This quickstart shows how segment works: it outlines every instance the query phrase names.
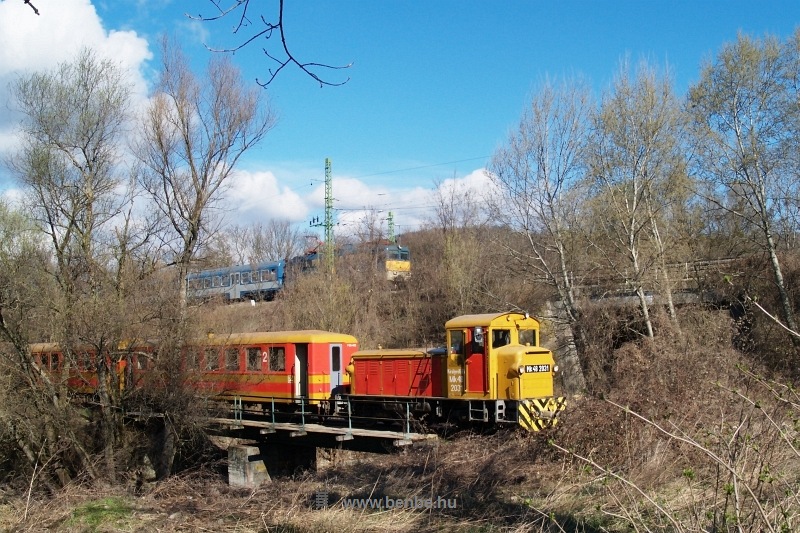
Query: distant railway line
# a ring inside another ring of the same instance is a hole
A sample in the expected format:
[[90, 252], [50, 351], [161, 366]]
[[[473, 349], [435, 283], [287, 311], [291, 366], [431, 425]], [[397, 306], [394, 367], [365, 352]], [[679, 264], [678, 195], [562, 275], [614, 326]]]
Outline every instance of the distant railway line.
[[[190, 273], [187, 277], [187, 296], [191, 299], [209, 299], [218, 298], [228, 301], [255, 300], [272, 300], [292, 277], [320, 267], [321, 256], [315, 251], [310, 253], [285, 260], [263, 262], [208, 269]], [[379, 262], [387, 280], [395, 280], [409, 277], [411, 273], [411, 261], [409, 248], [393, 243], [381, 243], [365, 251], [358, 249], [349, 249], [340, 252], [339, 256], [354, 256], [363, 255]]]

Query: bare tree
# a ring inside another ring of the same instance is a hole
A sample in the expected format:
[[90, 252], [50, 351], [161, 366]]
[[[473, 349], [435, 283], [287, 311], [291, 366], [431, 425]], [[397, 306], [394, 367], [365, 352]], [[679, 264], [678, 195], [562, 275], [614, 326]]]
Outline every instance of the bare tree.
[[[797, 331], [793, 308], [778, 252], [776, 210], [787, 199], [797, 198], [797, 171], [786, 167], [786, 163], [797, 159], [790, 149], [797, 136], [797, 104], [798, 90], [793, 59], [797, 49], [796, 42], [784, 47], [774, 38], [754, 39], [740, 34], [735, 42], [724, 46], [715, 61], [704, 65], [699, 82], [690, 89], [689, 106], [694, 122], [698, 159], [698, 171], [709, 186], [708, 200], [719, 209], [736, 216], [757, 236], [754, 240], [770, 259], [772, 277], [779, 296], [782, 320], [789, 329]], [[795, 348], [800, 347], [799, 339], [791, 337]]]
[[[653, 281], [655, 267], [665, 265], [666, 237], [659, 229], [664, 216], [686, 176], [682, 148], [679, 142], [682, 122], [679, 105], [667, 76], [660, 76], [646, 64], [641, 63], [633, 79], [629, 76], [627, 64], [623, 64], [611, 92], [606, 95], [596, 116], [589, 160], [593, 197], [594, 227], [597, 237], [594, 244], [610, 268], [633, 289], [638, 299], [648, 338], [654, 335], [646, 286]], [[671, 297], [671, 284], [667, 278], [662, 286], [672, 317], [676, 319]], [[666, 270], [662, 268], [661, 276], [667, 276]]]
[[[548, 82], [534, 96], [517, 129], [511, 132], [507, 144], [495, 153], [487, 173], [500, 192], [493, 202], [492, 212], [497, 221], [523, 235], [524, 248], [511, 246], [511, 240], [501, 243], [522, 272], [533, 272], [538, 279], [554, 288], [563, 307], [565, 318], [571, 331], [579, 357], [583, 357], [586, 343], [575, 286], [583, 253], [575, 248], [580, 230], [581, 198], [585, 193], [582, 186], [585, 170], [583, 162], [585, 144], [588, 137], [591, 102], [588, 89], [579, 82], [565, 83], [557, 87]], [[574, 366], [575, 389], [586, 388], [580, 365]]]
[[[242, 40], [233, 47], [220, 49], [208, 48], [215, 52], [229, 52], [234, 53], [246, 47], [257, 40], [262, 39], [268, 43], [262, 48], [264, 55], [276, 66], [268, 69], [269, 75], [266, 81], [255, 81], [263, 87], [268, 86], [287, 65], [294, 65], [322, 86], [337, 86], [344, 85], [350, 78], [337, 82], [331, 82], [324, 79], [318, 72], [325, 70], [340, 70], [350, 68], [352, 64], [337, 66], [321, 63], [298, 60], [289, 47], [286, 36], [284, 18], [284, 0], [279, 0], [277, 16], [275, 21], [270, 20], [262, 13], [256, 15], [252, 13], [250, 0], [231, 0], [227, 7], [223, 7], [221, 0], [211, 0], [216, 12], [212, 15], [200, 15], [192, 18], [208, 22], [231, 18], [238, 19], [232, 32], [238, 36], [246, 31], [250, 32], [242, 36]], [[277, 36], [280, 41], [280, 46], [270, 49], [270, 39]], [[275, 52], [276, 48], [280, 51]]]
[[279, 220], [271, 219], [265, 223], [260, 222], [250, 225], [232, 225], [227, 228], [225, 234], [225, 241], [230, 251], [231, 259], [234, 264], [256, 263], [271, 261], [287, 260], [302, 254], [305, 247], [305, 237], [302, 231], [287, 220]]
[[439, 278], [444, 289], [444, 301], [449, 317], [483, 310], [481, 304], [486, 304], [486, 299], [481, 294], [481, 278], [488, 273], [485, 262], [490, 249], [480, 243], [480, 231], [485, 222], [483, 215], [483, 196], [472, 188], [459, 187], [455, 180], [436, 181], [434, 196], [435, 205], [432, 226], [441, 231], [441, 270]]
[[288, 220], [279, 220], [271, 219], [265, 224], [259, 223], [251, 228], [251, 252], [249, 258], [250, 262], [269, 261], [274, 261], [291, 258], [302, 254], [305, 241], [304, 233], [298, 228], [293, 226]]
[[113, 237], [120, 235], [116, 220], [130, 204], [130, 191], [120, 169], [121, 144], [127, 124], [130, 86], [119, 67], [110, 61], [98, 59], [93, 52], [84, 49], [74, 61], [62, 64], [53, 72], [36, 73], [19, 79], [11, 86], [14, 100], [22, 113], [22, 149], [6, 162], [21, 185], [31, 215], [47, 239], [54, 264], [52, 274], [58, 288], [51, 296], [52, 337], [62, 344], [63, 353], [70, 360], [81, 346], [91, 346], [98, 374], [98, 390], [104, 451], [110, 476], [114, 471], [114, 452], [120, 427], [118, 386], [113, 362], [103, 356], [120, 338], [122, 321], [112, 322], [108, 308], [120, 295], [108, 270], [114, 258], [124, 260]]
[[202, 250], [209, 237], [219, 230], [219, 218], [214, 211], [227, 186], [240, 157], [264, 138], [276, 120], [257, 89], [247, 89], [238, 70], [225, 58], [216, 58], [211, 61], [205, 79], [200, 80], [192, 73], [183, 54], [164, 40], [162, 47], [163, 70], [157, 91], [146, 111], [142, 123], [142, 139], [134, 149], [142, 165], [139, 181], [166, 222], [164, 241], [167, 245], [171, 263], [178, 267], [181, 308], [185, 310], [186, 276], [191, 264]]

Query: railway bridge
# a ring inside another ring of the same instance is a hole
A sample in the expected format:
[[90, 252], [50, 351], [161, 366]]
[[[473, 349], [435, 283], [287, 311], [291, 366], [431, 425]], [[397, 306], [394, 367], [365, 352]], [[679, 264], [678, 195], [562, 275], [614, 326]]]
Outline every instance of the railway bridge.
[[396, 449], [416, 443], [429, 442], [437, 438], [436, 434], [411, 431], [410, 424], [404, 421], [401, 428], [384, 428], [376, 429], [354, 428], [350, 425], [339, 426], [301, 421], [277, 422], [270, 421], [211, 417], [206, 420], [210, 433], [219, 437], [216, 444], [227, 449], [229, 485], [239, 487], [252, 488], [270, 480], [270, 476], [292, 474], [297, 468], [314, 469], [328, 463], [337, 463], [350, 452], [388, 453]]
[[[662, 289], [668, 282], [673, 304], [677, 306], [691, 304], [722, 304], [722, 298], [713, 289], [722, 279], [734, 279], [741, 274], [745, 259], [739, 258], [711, 259], [666, 264], [665, 269], [655, 268], [648, 272], [646, 279], [637, 281], [635, 276], [630, 272], [605, 269], [570, 273], [569, 277], [573, 284], [574, 293], [577, 299], [612, 306], [639, 306], [639, 298], [635, 289], [639, 284], [643, 286], [648, 304], [655, 305], [667, 304]], [[540, 313], [544, 323], [551, 329], [551, 334], [542, 337], [551, 339], [552, 343], [548, 346], [554, 353], [561, 369], [562, 386], [568, 395], [581, 393], [587, 389], [567, 315], [561, 301], [548, 301]]]

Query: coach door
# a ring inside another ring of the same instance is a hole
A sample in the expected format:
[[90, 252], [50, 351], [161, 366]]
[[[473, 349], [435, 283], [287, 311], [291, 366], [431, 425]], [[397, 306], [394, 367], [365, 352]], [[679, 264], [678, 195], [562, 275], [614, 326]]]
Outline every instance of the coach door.
[[342, 374], [341, 370], [342, 364], [342, 345], [338, 344], [332, 344], [330, 347], [330, 378], [331, 394], [338, 393], [342, 384]]
[[293, 376], [294, 380], [294, 393], [295, 397], [299, 397], [308, 398], [308, 344], [295, 344], [294, 368], [294, 372]]

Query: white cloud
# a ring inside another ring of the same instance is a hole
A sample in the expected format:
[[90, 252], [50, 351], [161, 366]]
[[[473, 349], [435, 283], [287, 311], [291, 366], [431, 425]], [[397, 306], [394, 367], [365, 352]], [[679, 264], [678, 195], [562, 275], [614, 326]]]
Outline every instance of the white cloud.
[[231, 178], [230, 187], [226, 194], [225, 204], [226, 208], [231, 214], [228, 218], [230, 222], [237, 224], [260, 222], [265, 222], [270, 219], [280, 219], [292, 222], [302, 222], [307, 217], [309, 209], [305, 200], [287, 186], [281, 186], [272, 171], [236, 171]]
[[[396, 235], [417, 230], [427, 225], [436, 207], [435, 189], [422, 187], [404, 188], [401, 180], [377, 184], [347, 177], [338, 177], [333, 179], [332, 185], [335, 211], [336, 233], [342, 235], [351, 235], [359, 228], [365, 227], [365, 221], [377, 217], [381, 219], [381, 227], [386, 231], [388, 224], [387, 219], [391, 211], [394, 222]], [[490, 194], [493, 187], [483, 168], [479, 168], [464, 176], [445, 179], [438, 186], [445, 191], [454, 188], [462, 192], [466, 190], [472, 191], [479, 200], [486, 194]], [[324, 185], [318, 185], [306, 198], [309, 209], [315, 214], [324, 210]]]
[[0, 192], [0, 201], [3, 201], [16, 208], [22, 208], [23, 193], [20, 189], [16, 188], [10, 188]]
[[[55, 68], [58, 64], [73, 59], [83, 47], [94, 49], [98, 55], [115, 61], [130, 74], [136, 100], [146, 98], [147, 84], [142, 72], [144, 63], [152, 56], [147, 41], [132, 31], [120, 31], [108, 30], [104, 26], [90, 0], [60, 0], [56, 2], [34, 2], [40, 12], [38, 16], [22, 1], [0, 0], [0, 102], [9, 102], [8, 84], [19, 75]], [[20, 118], [3, 104], [0, 108], [0, 151], [6, 151], [14, 147], [14, 132]]]
[[463, 177], [449, 178], [441, 182], [439, 189], [445, 191], [451, 191], [454, 187], [457, 191], [466, 192], [470, 192], [479, 198], [491, 193], [495, 186], [486, 174], [485, 169], [481, 168], [473, 171], [469, 174]]

